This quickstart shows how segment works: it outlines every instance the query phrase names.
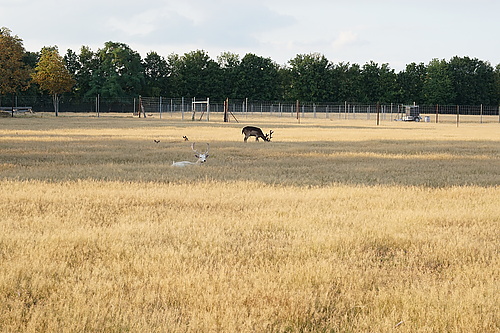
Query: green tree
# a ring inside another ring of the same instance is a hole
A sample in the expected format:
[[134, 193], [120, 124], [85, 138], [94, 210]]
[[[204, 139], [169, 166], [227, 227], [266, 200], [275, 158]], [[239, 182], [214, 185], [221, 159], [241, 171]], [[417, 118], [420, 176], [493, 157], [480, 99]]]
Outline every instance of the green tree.
[[430, 61], [427, 67], [427, 73], [423, 88], [423, 92], [425, 100], [425, 104], [437, 104], [444, 105], [454, 103], [455, 99], [455, 91], [449, 74], [448, 65], [445, 60], [434, 59]]
[[63, 57], [60, 56], [56, 47], [46, 48], [48, 47], [42, 49], [40, 59], [35, 69], [35, 73], [32, 75], [33, 81], [39, 85], [42, 90], [46, 91], [52, 96], [55, 114], [57, 117], [59, 112], [59, 98], [60, 94], [70, 91], [74, 85], [75, 81], [66, 67]]
[[361, 84], [361, 68], [358, 64], [340, 63], [333, 67], [332, 72], [332, 81], [333, 85], [332, 90], [334, 94], [332, 100], [339, 103], [348, 101], [351, 102], [360, 101], [362, 93]]
[[390, 103], [395, 101], [398, 94], [397, 75], [394, 70], [390, 66], [388, 63], [383, 63], [380, 68], [380, 79], [379, 83], [382, 90], [379, 100], [383, 103]]
[[79, 97], [79, 98], [83, 97], [84, 91], [88, 91], [88, 88], [82, 89], [81, 85], [85, 80], [81, 75], [83, 67], [80, 61], [79, 55], [74, 52], [69, 48], [64, 56], [64, 61], [68, 70], [68, 71], [75, 80], [75, 84], [72, 89], [73, 93], [73, 96]]
[[235, 98], [241, 97], [237, 95], [238, 87], [238, 72], [241, 61], [239, 55], [234, 53], [228, 52], [224, 52], [217, 57], [217, 61], [221, 70], [221, 89], [223, 97], [234, 99]]
[[100, 60], [95, 52], [94, 52], [87, 46], [82, 46], [79, 53], [78, 58], [80, 64], [80, 68], [76, 74], [77, 82], [78, 82], [76, 90], [79, 96], [86, 98], [93, 98], [101, 93], [101, 87], [103, 84], [104, 79], [102, 75], [100, 75]]
[[67, 68], [71, 75], [75, 77], [81, 68], [81, 65], [79, 61], [78, 56], [75, 52], [70, 49], [69, 48], [63, 58]]
[[327, 101], [331, 98], [332, 84], [332, 65], [324, 55], [317, 53], [310, 54], [300, 54], [288, 62], [291, 67], [292, 85], [291, 87], [292, 95], [295, 99], [312, 102], [318, 102]]
[[198, 50], [184, 54], [180, 59], [179, 77], [182, 95], [192, 97], [208, 97], [222, 99], [220, 68], [217, 62], [210, 58], [207, 52], [203, 50]]
[[399, 96], [399, 101], [408, 104], [415, 103], [420, 104], [424, 102], [424, 98], [423, 89], [427, 73], [427, 68], [424, 63], [417, 64], [415, 63], [407, 64], [405, 69], [397, 74], [397, 81], [400, 89]]
[[180, 76], [181, 70], [183, 66], [183, 62], [178, 54], [173, 53], [168, 55], [166, 60], [167, 62], [167, 66], [169, 75], [168, 79], [169, 85], [169, 90], [170, 96], [186, 97], [187, 96], [183, 91], [183, 86], [182, 81]]
[[143, 62], [144, 71], [145, 79], [145, 86], [143, 92], [144, 95], [149, 96], [155, 96], [155, 97], [167, 95], [168, 91], [168, 83], [169, 69], [167, 61], [161, 56], [155, 52], [149, 52]]
[[40, 53], [38, 52], [33, 52], [27, 51], [24, 53], [23, 60], [23, 61], [25, 64], [29, 69], [33, 69], [36, 65], [38, 62], [40, 58]]
[[70, 49], [68, 49], [64, 57], [65, 62], [68, 70], [75, 80], [75, 85], [73, 88], [73, 93], [75, 97], [82, 99], [93, 98], [100, 93], [100, 89], [103, 81], [100, 75], [98, 75], [100, 63], [96, 53], [95, 53], [87, 46], [82, 46], [78, 55]]
[[461, 105], [473, 105], [484, 104], [489, 105], [494, 103], [495, 87], [495, 78], [494, 69], [489, 63], [476, 59], [478, 58], [460, 57], [454, 56], [448, 63], [448, 69], [451, 81], [455, 91], [455, 97], [454, 104]]
[[138, 95], [142, 90], [144, 82], [144, 70], [140, 56], [137, 52], [132, 50], [128, 45], [111, 41], [105, 43], [104, 48], [98, 50], [96, 54], [98, 61], [98, 65], [92, 76], [96, 76], [96, 80], [91, 81], [91, 90], [93, 94], [99, 93], [101, 96], [109, 98], [124, 97], [129, 97]]
[[281, 97], [280, 93], [280, 89], [278, 65], [269, 58], [265, 58], [254, 54], [248, 53], [243, 58], [239, 67], [238, 78], [237, 96], [241, 98], [249, 98], [255, 100], [264, 100], [268, 101], [275, 100]]
[[8, 28], [2, 27], [0, 30], [0, 94], [11, 94], [12, 98], [12, 107], [14, 107], [14, 98], [15, 94], [22, 90], [26, 90], [29, 86], [31, 68], [23, 61], [25, 56], [25, 50], [23, 46], [22, 41], [18, 36], [13, 36]]
[[297, 100], [294, 98], [294, 93], [292, 89], [292, 83], [293, 81], [291, 69], [289, 66], [283, 65], [278, 67], [278, 79], [279, 83], [278, 92], [278, 98], [285, 101], [293, 101]]
[[361, 72], [362, 96], [360, 100], [361, 102], [370, 103], [376, 102], [387, 103], [393, 102], [397, 93], [396, 75], [393, 69], [390, 68], [388, 64], [383, 64], [380, 66], [372, 61], [371, 61], [363, 66]]
[[[24, 89], [15, 94], [18, 96], [18, 103], [25, 105], [31, 105], [37, 108], [37, 102], [44, 93], [37, 84], [29, 84], [28, 88], [24, 90]], [[28, 68], [30, 68], [30, 72], [35, 68], [40, 58], [40, 52], [34, 52], [26, 51], [24, 56], [23, 61]], [[32, 82], [31, 79], [31, 73], [30, 74], [30, 82]]]
[[495, 68], [495, 87], [494, 96], [492, 104], [497, 105], [499, 105], [500, 103], [500, 64], [498, 64]]

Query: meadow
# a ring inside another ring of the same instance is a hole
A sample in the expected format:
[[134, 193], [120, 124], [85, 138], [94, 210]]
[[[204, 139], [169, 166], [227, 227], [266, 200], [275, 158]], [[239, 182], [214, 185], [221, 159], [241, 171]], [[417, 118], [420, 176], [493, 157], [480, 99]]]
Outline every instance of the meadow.
[[[251, 115], [226, 124], [213, 117], [210, 122], [181, 120], [179, 115], [141, 119], [118, 115], [96, 117], [83, 114], [67, 116], [40, 115], [0, 119], [0, 332], [500, 332], [500, 124], [452, 124], [385, 122], [378, 126], [372, 121], [361, 120], [273, 118]], [[189, 145], [194, 142], [201, 151], [210, 142], [210, 156], [206, 164], [184, 168], [171, 168], [172, 161], [196, 160]], [[272, 142], [243, 141], [242, 126], [255, 124], [267, 132], [274, 130]]]

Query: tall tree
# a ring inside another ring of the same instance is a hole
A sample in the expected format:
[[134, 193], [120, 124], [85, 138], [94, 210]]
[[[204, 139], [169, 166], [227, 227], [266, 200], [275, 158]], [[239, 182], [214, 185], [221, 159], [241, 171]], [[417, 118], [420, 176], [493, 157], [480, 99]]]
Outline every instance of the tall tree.
[[169, 92], [171, 97], [177, 96], [180, 97], [184, 97], [188, 96], [183, 91], [183, 86], [180, 74], [182, 70], [183, 64], [181, 58], [178, 54], [172, 53], [167, 56], [166, 62], [167, 60], [167, 66], [169, 75], [168, 79], [169, 83]]
[[237, 95], [238, 85], [238, 71], [241, 61], [239, 55], [234, 53], [228, 52], [223, 52], [217, 57], [217, 61], [221, 70], [221, 88], [223, 97], [234, 99], [234, 98], [241, 97]]
[[444, 105], [454, 103], [455, 97], [455, 91], [449, 74], [448, 63], [444, 60], [434, 59], [430, 61], [427, 67], [427, 73], [423, 88], [423, 92], [426, 104], [437, 104]]
[[399, 101], [408, 104], [415, 103], [420, 104], [424, 102], [423, 89], [427, 72], [427, 69], [424, 63], [417, 64], [415, 63], [407, 64], [405, 69], [397, 74], [397, 81], [400, 89], [399, 96]]
[[269, 58], [265, 58], [254, 54], [248, 53], [243, 58], [239, 67], [238, 76], [239, 80], [238, 87], [238, 95], [241, 99], [247, 97], [254, 100], [265, 100], [270, 101], [278, 99], [280, 96], [280, 90], [278, 65]]
[[75, 75], [78, 83], [77, 84], [76, 91], [79, 96], [85, 98], [94, 98], [101, 92], [100, 90], [103, 84], [104, 79], [100, 74], [100, 61], [96, 53], [91, 50], [88, 46], [82, 46], [78, 56], [78, 60], [80, 64], [80, 68]]
[[499, 105], [500, 103], [500, 64], [498, 64], [495, 68], [495, 89], [494, 93], [493, 102], [491, 102], [495, 105]]
[[81, 65], [79, 61], [78, 56], [75, 52], [70, 49], [69, 48], [63, 58], [66, 64], [66, 66], [68, 70], [73, 77], [76, 77], [76, 75], [81, 69]]
[[333, 85], [333, 90], [334, 94], [332, 98], [334, 102], [352, 102], [359, 101], [361, 97], [362, 93], [361, 74], [361, 68], [358, 64], [340, 63], [333, 67], [332, 71], [333, 75], [332, 81]]
[[168, 82], [169, 70], [167, 61], [161, 56], [155, 52], [149, 52], [143, 62], [144, 71], [145, 77], [145, 86], [143, 92], [146, 96], [152, 96], [157, 97], [163, 95], [163, 96], [167, 95], [168, 91]]
[[393, 69], [390, 68], [388, 64], [382, 64], [380, 67], [376, 62], [371, 61], [363, 66], [361, 72], [361, 79], [363, 91], [361, 102], [370, 103], [377, 102], [388, 103], [393, 102], [397, 92], [396, 75]]
[[12, 107], [14, 107], [14, 95], [21, 90], [26, 90], [29, 85], [30, 74], [31, 68], [22, 60], [25, 55], [25, 50], [23, 46], [22, 41], [18, 36], [12, 35], [10, 30], [3, 26], [0, 30], [0, 94], [11, 94], [12, 98]]
[[[34, 84], [29, 84], [28, 88], [24, 90], [24, 89], [16, 93], [17, 99], [17, 103], [24, 105], [31, 105], [36, 108], [38, 101], [44, 100], [43, 96], [44, 94], [40, 89], [38, 85]], [[40, 52], [34, 52], [26, 51], [22, 61], [25, 63], [27, 68], [30, 68], [30, 72], [32, 72], [36, 66], [40, 58]], [[31, 73], [30, 76], [30, 83], [32, 82], [31, 79]]]
[[283, 65], [278, 67], [278, 78], [279, 82], [278, 93], [278, 99], [286, 101], [295, 101], [296, 99], [292, 88], [293, 88], [292, 81], [293, 83], [292, 73], [290, 67], [286, 65]]
[[324, 55], [317, 53], [310, 54], [299, 54], [293, 59], [289, 61], [291, 67], [292, 83], [292, 95], [299, 100], [313, 102], [320, 102], [327, 101], [331, 98], [332, 84], [332, 65]]
[[46, 47], [42, 49], [40, 59], [35, 69], [35, 73], [32, 75], [33, 81], [39, 85], [41, 89], [47, 91], [51, 96], [52, 94], [55, 115], [58, 116], [59, 110], [59, 98], [60, 94], [70, 91], [74, 85], [75, 81], [69, 72], [64, 61], [63, 57], [60, 56], [56, 47], [52, 47], [50, 48]]
[[100, 81], [93, 84], [93, 90], [98, 89], [97, 93], [104, 97], [112, 98], [117, 97], [128, 97], [138, 95], [142, 90], [144, 82], [144, 71], [140, 55], [126, 44], [109, 41], [105, 43], [104, 48], [98, 50], [96, 54], [99, 64], [93, 76], [97, 75]]
[[69, 73], [75, 80], [75, 84], [73, 87], [73, 96], [81, 98], [84, 92], [81, 86], [81, 84], [86, 81], [80, 77], [82, 72], [82, 63], [80, 62], [79, 55], [74, 52], [70, 49], [67, 49], [67, 51], [63, 58]]
[[199, 97], [203, 97], [222, 98], [222, 92], [220, 88], [220, 68], [217, 62], [211, 59], [207, 52], [203, 50], [197, 50], [185, 54], [180, 58], [178, 63], [179, 67], [178, 71], [180, 87], [182, 96]]
[[485, 104], [490, 105], [494, 100], [495, 83], [494, 68], [487, 62], [481, 61], [476, 58], [462, 57], [455, 56], [448, 62], [448, 66], [451, 80], [455, 91], [455, 97], [454, 104], [461, 105], [472, 105]]
[[388, 63], [383, 63], [380, 68], [380, 81], [379, 81], [382, 91], [380, 98], [380, 102], [385, 103], [390, 103], [395, 101], [398, 93], [397, 76], [395, 72]]

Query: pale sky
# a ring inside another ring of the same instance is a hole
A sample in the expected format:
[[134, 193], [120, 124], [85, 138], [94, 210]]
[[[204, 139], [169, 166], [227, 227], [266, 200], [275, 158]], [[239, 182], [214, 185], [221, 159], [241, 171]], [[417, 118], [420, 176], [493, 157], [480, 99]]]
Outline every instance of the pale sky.
[[467, 56], [490, 62], [494, 66], [500, 63], [500, 0], [304, 0], [300, 1], [290, 0], [113, 0], [0, 0], [0, 26], [9, 28], [13, 34], [20, 37], [26, 50], [35, 52], [46, 46], [57, 46], [62, 56], [68, 48], [78, 53], [82, 45], [96, 51], [108, 41], [125, 43], [145, 57], [148, 52], [154, 51], [165, 57], [173, 53], [181, 55], [190, 51], [205, 50], [214, 61], [223, 51], [239, 54], [241, 58], [248, 52], [273, 60], [282, 66], [299, 54], [320, 53], [334, 63], [344, 62], [363, 64], [373, 61], [379, 64], [387, 63], [397, 71], [404, 69], [405, 65], [414, 62], [427, 64], [434, 58], [450, 60], [453, 56]]

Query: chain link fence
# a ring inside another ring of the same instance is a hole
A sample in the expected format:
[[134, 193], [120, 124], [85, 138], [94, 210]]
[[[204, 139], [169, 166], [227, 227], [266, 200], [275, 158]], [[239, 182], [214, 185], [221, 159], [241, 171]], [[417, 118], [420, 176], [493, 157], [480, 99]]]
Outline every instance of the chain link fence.
[[[99, 97], [79, 99], [62, 96], [60, 100], [60, 113], [86, 113], [101, 116], [113, 113], [130, 114], [141, 117], [153, 116], [160, 119], [169, 114], [180, 114], [182, 120], [197, 120], [224, 119], [224, 112], [232, 114], [234, 118], [245, 116], [266, 116], [285, 117], [318, 118], [345, 120], [363, 120], [384, 121], [405, 120], [407, 106], [398, 103], [384, 104], [336, 103], [319, 103], [264, 101], [252, 101], [247, 99], [219, 101], [207, 99], [156, 97], [115, 98], [103, 98]], [[420, 121], [443, 123], [454, 122], [500, 123], [500, 106], [474, 105], [470, 106], [456, 105], [419, 105]], [[30, 96], [16, 97], [13, 102], [10, 98], [0, 97], [0, 107], [3, 112], [7, 112], [12, 106], [19, 107], [28, 107], [35, 112], [54, 112], [51, 96]]]

